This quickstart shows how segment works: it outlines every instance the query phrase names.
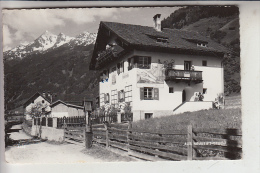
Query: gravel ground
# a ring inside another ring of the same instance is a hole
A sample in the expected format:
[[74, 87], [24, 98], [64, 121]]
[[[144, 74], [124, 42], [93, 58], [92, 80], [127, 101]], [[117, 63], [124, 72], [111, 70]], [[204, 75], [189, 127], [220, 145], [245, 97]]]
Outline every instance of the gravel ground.
[[[82, 152], [84, 149], [84, 147], [78, 145], [65, 143], [63, 144], [53, 144], [46, 142], [40, 142], [42, 143], [31, 144], [20, 146], [15, 146], [7, 147], [6, 150], [5, 154], [5, 158], [8, 163], [77, 163], [98, 162], [103, 161], [103, 160], [96, 158], [93, 157], [87, 154]], [[15, 132], [11, 134], [10, 138], [15, 139], [13, 140], [26, 139], [30, 139], [31, 137], [27, 135], [21, 130], [19, 132]], [[13, 129], [17, 129], [22, 127], [18, 126], [13, 126]]]

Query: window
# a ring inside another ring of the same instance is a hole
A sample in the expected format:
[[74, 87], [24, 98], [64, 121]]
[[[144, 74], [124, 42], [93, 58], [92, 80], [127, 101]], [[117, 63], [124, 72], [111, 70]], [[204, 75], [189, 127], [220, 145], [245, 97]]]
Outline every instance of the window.
[[124, 61], [120, 63], [120, 73], [123, 73], [124, 71]]
[[128, 85], [130, 86], [126, 86], [125, 89], [125, 102], [131, 102], [132, 100], [132, 85]]
[[117, 64], [117, 70], [118, 76], [119, 74], [124, 72], [124, 61], [122, 62]]
[[148, 57], [139, 57], [138, 62], [138, 64], [144, 66], [148, 65]]
[[43, 99], [42, 101], [43, 105], [45, 101]]
[[197, 43], [197, 46], [200, 47], [207, 47], [207, 43]]
[[105, 103], [109, 103], [110, 99], [109, 93], [108, 92], [105, 96]]
[[166, 38], [157, 38], [156, 42], [159, 43], [167, 43], [168, 41], [168, 39]]
[[45, 112], [45, 108], [42, 108], [42, 112]]
[[159, 100], [159, 88], [145, 87], [144, 88], [140, 88], [140, 99], [143, 100]]
[[132, 69], [134, 64], [134, 59], [132, 58], [128, 58], [128, 71]]
[[148, 119], [152, 118], [153, 113], [145, 113], [145, 119]]
[[184, 61], [184, 70], [191, 70], [191, 61]]
[[169, 93], [174, 93], [174, 88], [173, 87], [169, 87]]
[[153, 91], [153, 88], [144, 88], [144, 99], [149, 100], [153, 98], [153, 93], [152, 95]]
[[100, 95], [100, 106], [103, 106], [105, 103], [105, 94], [103, 93], [101, 94]]
[[207, 88], [203, 88], [203, 94], [206, 94], [207, 92]]
[[205, 60], [202, 61], [202, 66], [207, 66], [207, 61]]
[[140, 68], [146, 69], [150, 69], [151, 61], [151, 57], [135, 57], [135, 61], [137, 61], [137, 67]]
[[118, 93], [118, 102], [122, 102], [125, 101], [125, 95], [124, 90], [120, 90]]
[[117, 102], [117, 90], [112, 90], [111, 93], [111, 104], [116, 104]]
[[97, 107], [101, 106], [99, 104], [100, 102], [99, 97], [96, 97], [96, 101], [95, 104], [96, 102], [96, 107]]
[[33, 105], [34, 101], [34, 100], [32, 100], [31, 102]]

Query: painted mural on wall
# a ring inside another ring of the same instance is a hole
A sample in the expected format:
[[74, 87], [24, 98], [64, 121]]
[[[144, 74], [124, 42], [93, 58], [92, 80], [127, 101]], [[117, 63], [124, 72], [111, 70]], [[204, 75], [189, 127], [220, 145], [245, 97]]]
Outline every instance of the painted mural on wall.
[[137, 69], [137, 83], [147, 83], [162, 84], [164, 83], [165, 73], [165, 69], [164, 64], [151, 64], [151, 68], [149, 69]]

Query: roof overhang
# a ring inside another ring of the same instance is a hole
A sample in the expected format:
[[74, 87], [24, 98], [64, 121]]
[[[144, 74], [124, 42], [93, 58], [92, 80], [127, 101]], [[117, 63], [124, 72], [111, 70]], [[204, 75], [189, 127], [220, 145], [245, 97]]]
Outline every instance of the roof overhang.
[[30, 104], [32, 100], [34, 100], [40, 96], [44, 98], [48, 103], [51, 103], [50, 100], [49, 100], [41, 94], [38, 92], [36, 92], [33, 96], [28, 99], [23, 105], [24, 108], [29, 105], [29, 102]]
[[58, 100], [56, 101], [49, 106], [52, 108], [57, 105], [60, 104], [62, 104], [69, 107], [75, 107], [73, 108], [83, 109], [83, 107], [81, 106], [76, 105], [67, 103], [63, 102], [65, 101]]

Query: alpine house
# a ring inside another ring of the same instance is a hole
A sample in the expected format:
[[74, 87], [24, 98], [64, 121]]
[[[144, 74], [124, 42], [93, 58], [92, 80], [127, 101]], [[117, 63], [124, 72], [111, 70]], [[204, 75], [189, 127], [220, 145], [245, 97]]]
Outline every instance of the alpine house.
[[[154, 27], [108, 22], [101, 21], [90, 65], [90, 70], [101, 70], [99, 88], [100, 106], [109, 105], [117, 105], [124, 102], [130, 102], [134, 122], [135, 121], [148, 118], [175, 114], [190, 111], [194, 111], [212, 108], [213, 102], [218, 95], [224, 92], [224, 79], [223, 60], [224, 56], [227, 52], [226, 48], [206, 37], [202, 36], [196, 32], [173, 29], [161, 28], [160, 14], [153, 16]], [[200, 92], [205, 98], [198, 101], [197, 96]]]

